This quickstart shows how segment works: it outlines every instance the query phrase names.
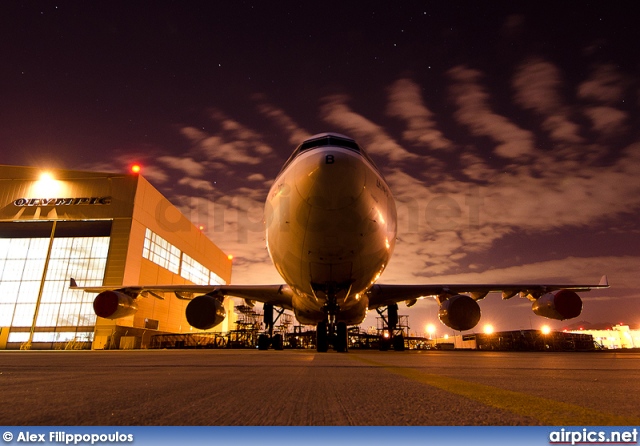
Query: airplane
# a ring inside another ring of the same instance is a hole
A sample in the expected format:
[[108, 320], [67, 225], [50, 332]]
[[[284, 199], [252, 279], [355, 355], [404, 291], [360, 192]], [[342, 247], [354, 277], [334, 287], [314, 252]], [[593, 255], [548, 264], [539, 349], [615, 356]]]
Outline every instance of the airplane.
[[273, 335], [273, 313], [291, 309], [300, 324], [316, 326], [316, 350], [325, 353], [330, 347], [339, 352], [348, 351], [348, 326], [361, 324], [369, 310], [376, 309], [384, 318], [395, 350], [403, 350], [404, 344], [403, 334], [393, 334], [398, 321], [398, 303], [405, 302], [411, 307], [419, 298], [434, 297], [439, 306], [439, 319], [445, 325], [457, 331], [471, 330], [479, 322], [481, 314], [478, 302], [490, 293], [501, 292], [503, 300], [518, 295], [531, 300], [534, 314], [552, 319], [563, 320], [577, 317], [582, 312], [582, 301], [576, 292], [609, 287], [605, 275], [597, 285], [493, 284], [377, 284], [378, 279], [391, 259], [397, 235], [397, 216], [394, 198], [383, 176], [362, 147], [349, 137], [336, 133], [322, 133], [310, 137], [297, 147], [285, 163], [269, 191], [265, 205], [266, 245], [274, 265], [285, 283], [279, 285], [130, 285], [115, 289], [107, 287], [79, 287], [72, 278], [70, 288], [99, 293], [93, 304], [97, 316], [114, 319], [133, 314], [137, 308], [136, 299], [141, 295], [173, 292], [177, 297], [191, 299], [186, 309], [187, 322], [197, 329], [207, 330], [221, 323], [225, 317], [223, 302], [226, 297], [242, 298], [249, 303], [260, 302], [264, 304], [264, 323], [269, 332], [258, 337], [258, 349], [282, 348], [282, 335]]

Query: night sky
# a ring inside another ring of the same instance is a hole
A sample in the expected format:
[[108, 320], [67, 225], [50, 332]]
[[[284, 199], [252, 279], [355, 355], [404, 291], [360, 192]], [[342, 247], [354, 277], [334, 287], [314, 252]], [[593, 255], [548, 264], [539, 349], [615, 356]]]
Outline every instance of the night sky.
[[[584, 313], [572, 322], [547, 321], [533, 315], [525, 298], [503, 302], [493, 294], [480, 303], [484, 314], [478, 328], [489, 322], [497, 329], [539, 328], [545, 322], [558, 329], [581, 322], [640, 325], [640, 72], [640, 32], [629, 2], [379, 2], [248, 2], [240, 1], [74, 2], [2, 1], [0, 7], [0, 163], [126, 173], [133, 162], [143, 163], [143, 175], [234, 259], [233, 283], [281, 283], [264, 247], [262, 208], [270, 183], [297, 144], [312, 134], [331, 130], [353, 137], [367, 150], [383, 172], [399, 205], [399, 231], [395, 254], [380, 283], [472, 283], [511, 282], [595, 283], [606, 273], [613, 288], [583, 294]], [[437, 304], [426, 300], [409, 309], [399, 306], [415, 332], [437, 321]], [[375, 326], [375, 311], [366, 322]]]

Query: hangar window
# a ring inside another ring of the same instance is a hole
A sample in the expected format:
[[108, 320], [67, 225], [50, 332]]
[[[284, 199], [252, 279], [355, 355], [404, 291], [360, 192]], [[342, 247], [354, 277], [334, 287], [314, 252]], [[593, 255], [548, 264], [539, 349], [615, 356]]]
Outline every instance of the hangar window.
[[196, 284], [201, 285], [208, 285], [210, 278], [210, 270], [186, 254], [183, 254], [181, 273], [182, 277]]
[[222, 278], [212, 271], [210, 273], [210, 277], [209, 284], [214, 285], [224, 285], [227, 283]]
[[180, 264], [180, 250], [154, 232], [147, 228], [145, 234], [145, 238], [143, 250], [143, 257], [176, 274], [178, 273]]
[[180, 274], [184, 278], [196, 284], [204, 285], [213, 284], [226, 284], [226, 282], [216, 274], [194, 259], [181, 251], [176, 247], [154, 232], [147, 228], [145, 234], [145, 239], [143, 247], [143, 257], [176, 274]]

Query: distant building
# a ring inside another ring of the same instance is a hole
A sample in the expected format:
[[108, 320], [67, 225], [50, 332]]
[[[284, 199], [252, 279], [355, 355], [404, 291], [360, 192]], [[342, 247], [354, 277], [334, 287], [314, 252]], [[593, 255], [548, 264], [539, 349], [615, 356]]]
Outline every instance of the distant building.
[[[42, 176], [42, 169], [30, 167], [0, 166], [0, 349], [115, 348], [146, 347], [152, 334], [193, 332], [185, 317], [186, 301], [169, 294], [162, 296], [145, 295], [137, 298], [138, 310], [134, 315], [115, 320], [97, 318], [91, 306], [96, 295], [68, 289], [71, 276], [81, 286], [114, 286], [145, 284], [228, 284], [231, 277], [231, 260], [183, 215], [142, 176], [63, 170], [48, 170], [49, 176]], [[228, 331], [235, 319], [232, 299], [225, 301], [226, 320], [213, 331]]]
[[640, 330], [631, 330], [628, 325], [616, 325], [610, 329], [604, 330], [580, 330], [570, 331], [573, 333], [590, 334], [596, 343], [603, 348], [608, 349], [635, 348], [640, 348]]
[[430, 341], [430, 347], [440, 349], [463, 349], [496, 351], [586, 351], [595, 350], [594, 338], [589, 334], [581, 332], [577, 333], [557, 332], [553, 331], [545, 332], [538, 330], [517, 330], [501, 332], [481, 333], [447, 336]]

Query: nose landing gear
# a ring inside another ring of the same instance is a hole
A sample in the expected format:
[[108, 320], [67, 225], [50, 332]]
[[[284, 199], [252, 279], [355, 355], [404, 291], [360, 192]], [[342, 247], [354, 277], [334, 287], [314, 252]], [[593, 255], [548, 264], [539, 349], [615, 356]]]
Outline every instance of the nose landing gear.
[[325, 316], [325, 320], [317, 324], [316, 331], [316, 347], [318, 352], [327, 352], [330, 344], [336, 352], [348, 352], [348, 328], [346, 322], [337, 322], [337, 316], [339, 312], [339, 306], [337, 303], [336, 290], [330, 289], [326, 291], [327, 302], [324, 308]]

